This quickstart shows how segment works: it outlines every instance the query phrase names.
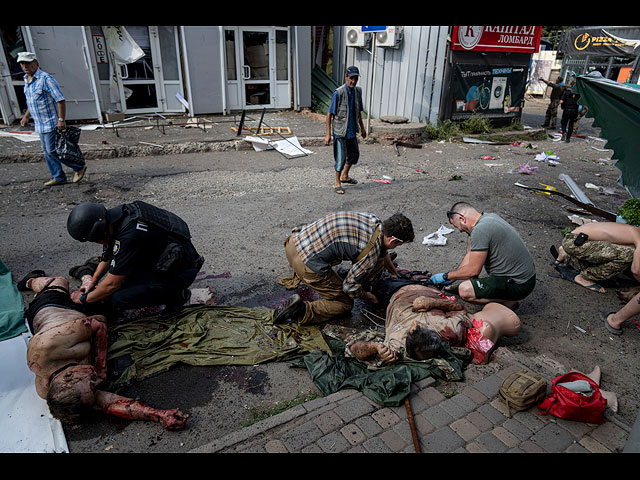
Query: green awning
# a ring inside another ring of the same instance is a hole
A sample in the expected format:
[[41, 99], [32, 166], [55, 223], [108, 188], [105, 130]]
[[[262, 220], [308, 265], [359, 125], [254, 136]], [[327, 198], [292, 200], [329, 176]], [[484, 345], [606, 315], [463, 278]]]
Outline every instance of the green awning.
[[594, 118], [593, 126], [601, 129], [601, 137], [607, 140], [605, 147], [614, 151], [612, 159], [617, 160], [616, 167], [622, 172], [617, 182], [627, 189], [632, 197], [636, 198], [640, 197], [640, 85], [620, 83], [605, 78], [597, 71], [590, 74], [576, 77], [575, 91], [581, 95], [579, 103], [588, 107], [587, 117]]

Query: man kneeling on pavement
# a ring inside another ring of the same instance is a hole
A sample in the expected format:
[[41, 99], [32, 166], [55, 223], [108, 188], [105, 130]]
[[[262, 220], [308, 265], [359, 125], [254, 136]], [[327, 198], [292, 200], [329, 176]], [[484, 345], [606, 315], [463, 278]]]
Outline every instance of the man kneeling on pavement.
[[190, 298], [189, 287], [194, 280], [204, 261], [193, 246], [188, 225], [179, 217], [171, 212], [140, 201], [108, 209], [97, 203], [82, 203], [75, 207], [68, 217], [67, 228], [70, 235], [75, 239], [82, 242], [88, 241], [103, 244], [102, 258], [90, 281], [83, 289], [72, 294], [72, 300], [78, 304], [97, 304], [112, 311], [160, 305], [167, 305], [159, 316], [166, 318], [176, 315]]
[[500, 336], [515, 336], [520, 331], [520, 321], [515, 312], [501, 304], [492, 302], [485, 305], [482, 310], [474, 314], [469, 314], [460, 303], [447, 297], [437, 289], [419, 284], [401, 286], [392, 296], [386, 311], [384, 342], [358, 341], [357, 336], [347, 344], [346, 354], [362, 361], [371, 361], [384, 365], [407, 359], [420, 361], [429, 359], [437, 355], [443, 342], [447, 342], [452, 347], [467, 347], [473, 355], [473, 363], [480, 364], [488, 363]]
[[[87, 316], [79, 305], [71, 300], [68, 280], [63, 277], [47, 277], [44, 272], [35, 270], [18, 282], [18, 289], [22, 291], [34, 291], [36, 295], [26, 311], [27, 322], [33, 335], [28, 344], [27, 359], [29, 369], [34, 372], [36, 392], [42, 398], [46, 400], [52, 415], [65, 423], [78, 423], [93, 412], [98, 411], [132, 420], [143, 420], [159, 422], [167, 429], [176, 430], [184, 428], [188, 415], [176, 409], [155, 409], [135, 400], [98, 389], [107, 380], [107, 356], [108, 342], [106, 318], [102, 315]], [[83, 275], [82, 280], [85, 287], [90, 281], [90, 275]]]
[[[519, 301], [527, 297], [534, 289], [536, 282], [536, 273], [533, 258], [520, 235], [513, 227], [498, 215], [491, 213], [478, 212], [474, 207], [465, 202], [457, 202], [447, 213], [449, 221], [456, 229], [468, 235], [468, 245], [466, 254], [456, 270], [432, 275], [431, 280], [436, 285], [448, 285], [457, 280], [462, 280], [457, 292], [462, 300], [476, 304], [485, 304], [491, 302], [501, 303], [516, 310]], [[479, 277], [484, 267], [487, 273], [487, 277]]]
[[[330, 214], [312, 223], [296, 227], [284, 242], [286, 257], [294, 272], [293, 277], [279, 282], [290, 290], [301, 281], [321, 296], [321, 300], [306, 303], [296, 294], [274, 312], [274, 323], [298, 322], [302, 325], [321, 323], [348, 312], [353, 308], [355, 298], [360, 298], [374, 304], [378, 303], [376, 296], [364, 288], [364, 283], [373, 284], [386, 268], [392, 275], [398, 275], [387, 251], [414, 240], [414, 231], [410, 220], [398, 212], [383, 222], [372, 214], [342, 211]], [[332, 268], [344, 261], [352, 262], [352, 266], [343, 280]]]

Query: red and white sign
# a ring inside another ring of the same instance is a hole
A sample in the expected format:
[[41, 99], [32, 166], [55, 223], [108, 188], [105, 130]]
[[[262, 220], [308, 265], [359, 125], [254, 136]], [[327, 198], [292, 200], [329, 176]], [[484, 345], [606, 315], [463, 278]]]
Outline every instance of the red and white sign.
[[534, 53], [539, 50], [541, 31], [541, 26], [520, 26], [509, 25], [505, 26], [454, 26], [452, 38], [452, 50], [480, 51], [509, 52], [522, 53]]

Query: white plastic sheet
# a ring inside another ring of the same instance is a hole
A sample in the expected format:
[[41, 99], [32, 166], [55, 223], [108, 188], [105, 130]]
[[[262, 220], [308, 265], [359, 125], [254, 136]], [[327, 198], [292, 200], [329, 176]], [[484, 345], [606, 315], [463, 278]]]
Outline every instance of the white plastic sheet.
[[290, 158], [312, 154], [312, 151], [305, 149], [301, 146], [297, 137], [290, 137], [276, 141], [272, 141], [256, 136], [247, 136], [243, 139], [253, 144], [254, 150], [259, 151], [274, 149]]
[[38, 396], [35, 390], [35, 375], [28, 368], [26, 358], [26, 352], [30, 334], [25, 334], [0, 342], [0, 453], [68, 453], [68, 448], [61, 423], [51, 416], [46, 402]]
[[143, 50], [138, 45], [128, 32], [124, 26], [101, 26], [107, 43], [117, 62], [125, 64], [134, 63], [145, 55]]

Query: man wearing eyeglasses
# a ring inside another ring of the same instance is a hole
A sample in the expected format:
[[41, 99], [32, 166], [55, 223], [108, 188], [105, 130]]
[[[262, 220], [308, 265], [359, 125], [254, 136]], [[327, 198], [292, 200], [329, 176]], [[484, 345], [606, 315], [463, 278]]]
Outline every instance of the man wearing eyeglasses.
[[[475, 208], [464, 202], [457, 202], [447, 213], [450, 223], [461, 232], [467, 233], [469, 237], [467, 253], [456, 270], [432, 275], [431, 280], [436, 285], [447, 285], [457, 280], [463, 280], [458, 287], [458, 293], [461, 299], [471, 303], [482, 304], [497, 302], [513, 308], [517, 308], [517, 302], [528, 296], [534, 289], [536, 280], [535, 269], [533, 258], [518, 232], [502, 218], [495, 214], [478, 212]], [[487, 273], [487, 277], [480, 277], [483, 267]]]
[[[296, 227], [284, 242], [286, 257], [294, 272], [293, 278], [280, 280], [281, 284], [290, 289], [294, 288], [301, 281], [321, 296], [321, 300], [305, 302], [296, 294], [274, 311], [274, 324], [298, 322], [302, 325], [320, 323], [350, 311], [356, 297], [375, 304], [379, 303], [377, 297], [365, 288], [365, 284], [372, 284], [386, 267], [392, 276], [397, 276], [397, 272], [389, 256], [388, 251], [413, 240], [415, 236], [411, 221], [398, 212], [383, 222], [372, 214], [343, 211], [330, 214], [312, 223]], [[332, 267], [338, 265], [344, 261], [351, 262], [352, 266], [344, 279], [339, 276]]]

